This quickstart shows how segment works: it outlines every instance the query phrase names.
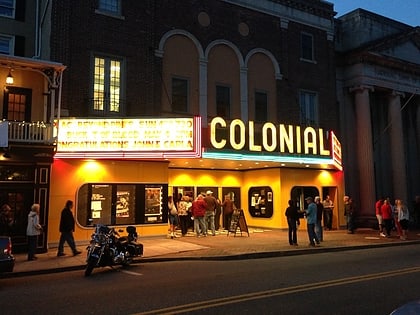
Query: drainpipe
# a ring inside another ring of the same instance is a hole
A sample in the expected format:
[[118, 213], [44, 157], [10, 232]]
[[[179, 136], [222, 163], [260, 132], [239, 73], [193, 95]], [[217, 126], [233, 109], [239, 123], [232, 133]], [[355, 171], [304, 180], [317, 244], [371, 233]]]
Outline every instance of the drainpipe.
[[40, 17], [40, 8], [39, 1], [41, 0], [36, 0], [36, 19], [35, 46], [35, 56], [32, 58], [38, 59], [36, 58], [40, 58], [41, 53], [42, 41], [42, 34], [41, 29], [42, 31], [42, 25], [44, 24], [47, 11], [49, 6], [50, 0], [47, 0], [47, 1], [43, 10], [41, 18]]
[[[57, 115], [56, 119], [59, 120], [61, 115], [61, 105], [62, 89], [62, 85], [63, 71], [60, 71], [60, 76], [58, 89], [57, 106]], [[54, 122], [55, 110], [55, 98], [56, 94], [55, 93], [52, 93], [51, 96], [51, 98], [54, 94], [54, 102], [51, 102], [51, 115], [50, 122], [52, 123]], [[55, 92], [55, 90], [51, 90], [53, 91]]]
[[38, 58], [39, 56], [38, 52], [39, 50], [39, 31], [40, 33], [39, 26], [39, 0], [36, 0], [36, 8], [35, 25], [35, 50], [34, 52], [35, 54], [33, 58]]

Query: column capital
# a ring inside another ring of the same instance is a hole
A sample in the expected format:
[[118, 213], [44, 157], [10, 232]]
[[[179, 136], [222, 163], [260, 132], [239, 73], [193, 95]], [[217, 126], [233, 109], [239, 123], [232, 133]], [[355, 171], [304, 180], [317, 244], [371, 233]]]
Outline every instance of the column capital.
[[207, 66], [208, 62], [208, 59], [206, 58], [200, 58], [199, 61], [200, 66]]
[[364, 90], [368, 90], [368, 92], [372, 92], [374, 91], [374, 87], [369, 85], [358, 85], [356, 86], [350, 87], [349, 90], [350, 93], [357, 92], [363, 92]]
[[244, 66], [242, 67], [240, 67], [240, 73], [243, 74], [247, 74], [248, 72], [248, 67]]

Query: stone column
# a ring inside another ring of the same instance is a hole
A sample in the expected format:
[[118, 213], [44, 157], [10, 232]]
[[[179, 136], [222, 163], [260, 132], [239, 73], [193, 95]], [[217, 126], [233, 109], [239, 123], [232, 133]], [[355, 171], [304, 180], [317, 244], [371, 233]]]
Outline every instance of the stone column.
[[[355, 98], [355, 104], [356, 120], [354, 128], [354, 133], [357, 138], [356, 143], [357, 147], [353, 148], [357, 153], [357, 163], [359, 171], [359, 188], [360, 200], [356, 200], [358, 215], [362, 221], [365, 218], [375, 216], [375, 181], [374, 166], [373, 147], [372, 136], [371, 115], [369, 97], [369, 92], [374, 90], [372, 86], [359, 86], [350, 89], [350, 92], [354, 92]], [[352, 174], [346, 174], [346, 176], [352, 176]]]
[[417, 106], [416, 117], [416, 126], [419, 126], [416, 128], [416, 132], [415, 137], [416, 135], [417, 151], [419, 155], [420, 153], [420, 102], [418, 101], [416, 102], [418, 102], [416, 106]]
[[390, 126], [390, 150], [392, 167], [393, 193], [394, 198], [401, 199], [406, 203], [408, 202], [407, 197], [407, 181], [406, 166], [404, 144], [403, 125], [401, 111], [401, 98], [404, 94], [394, 91], [389, 98], [389, 107], [388, 118]]

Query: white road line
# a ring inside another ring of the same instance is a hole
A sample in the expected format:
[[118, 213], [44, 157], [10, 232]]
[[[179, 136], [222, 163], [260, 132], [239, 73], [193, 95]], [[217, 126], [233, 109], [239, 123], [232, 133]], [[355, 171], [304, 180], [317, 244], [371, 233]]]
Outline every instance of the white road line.
[[134, 271], [122, 270], [118, 270], [121, 272], [132, 275], [137, 276], [141, 276], [143, 275], [142, 273], [132, 272]]

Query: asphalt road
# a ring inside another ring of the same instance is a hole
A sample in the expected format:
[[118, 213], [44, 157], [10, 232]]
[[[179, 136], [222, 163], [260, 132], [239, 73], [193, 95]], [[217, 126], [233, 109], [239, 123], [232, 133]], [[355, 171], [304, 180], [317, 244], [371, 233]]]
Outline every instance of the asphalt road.
[[420, 299], [420, 257], [419, 244], [399, 247], [382, 248], [274, 258], [230, 261], [182, 261], [146, 263], [132, 266], [127, 269], [95, 269], [91, 277], [84, 278], [82, 270], [56, 274], [0, 279], [0, 308], [2, 314], [204, 314], [365, 314], [373, 315], [388, 314], [397, 307], [409, 301]]

